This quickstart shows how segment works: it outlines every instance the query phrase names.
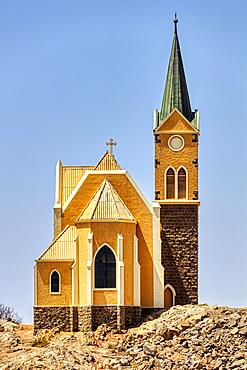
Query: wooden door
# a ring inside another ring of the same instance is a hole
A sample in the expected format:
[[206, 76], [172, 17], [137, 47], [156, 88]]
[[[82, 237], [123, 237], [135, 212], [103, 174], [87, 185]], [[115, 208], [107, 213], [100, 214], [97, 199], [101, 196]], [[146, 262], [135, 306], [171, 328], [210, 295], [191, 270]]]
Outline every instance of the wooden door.
[[165, 290], [164, 295], [164, 307], [168, 309], [173, 306], [173, 293], [169, 287], [168, 286]]

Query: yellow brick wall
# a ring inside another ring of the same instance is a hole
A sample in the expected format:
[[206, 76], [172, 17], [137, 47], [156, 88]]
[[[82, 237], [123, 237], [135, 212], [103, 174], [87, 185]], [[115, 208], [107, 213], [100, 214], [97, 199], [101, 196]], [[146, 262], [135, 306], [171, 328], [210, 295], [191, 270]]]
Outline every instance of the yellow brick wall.
[[145, 307], [153, 307], [153, 266], [152, 257], [153, 253], [152, 244], [152, 214], [125, 174], [107, 174], [107, 175], [96, 173], [94, 174], [90, 174], [84, 182], [82, 186], [64, 211], [62, 219], [62, 228], [69, 224], [69, 225], [73, 225], [80, 214], [97, 190], [100, 185], [106, 177], [116, 190], [138, 223], [136, 234], [139, 241], [139, 262], [141, 266], [141, 305]]
[[94, 290], [93, 295], [93, 299], [94, 305], [117, 305], [118, 301], [118, 294], [116, 289], [114, 290]]
[[[60, 305], [71, 305], [72, 301], [72, 277], [71, 270], [72, 262], [52, 262], [37, 262], [37, 305], [49, 305], [53, 306]], [[50, 276], [51, 272], [56, 269], [60, 273], [61, 279], [61, 285], [60, 294], [50, 294]]]
[[[177, 112], [175, 111], [164, 124], [164, 127], [157, 131], [161, 142], [155, 144], [155, 159], [160, 162], [155, 171], [155, 191], [160, 191], [160, 200], [165, 199], [165, 171], [171, 165], [176, 171], [180, 166], [184, 166], [188, 172], [188, 199], [192, 200], [194, 196], [194, 191], [198, 191], [198, 167], [191, 163], [193, 160], [198, 159], [198, 143], [192, 142], [193, 136], [196, 132], [193, 132], [193, 130]], [[179, 151], [173, 151], [169, 148], [168, 143], [169, 138], [175, 134], [179, 134], [184, 138], [185, 144], [183, 149]]]

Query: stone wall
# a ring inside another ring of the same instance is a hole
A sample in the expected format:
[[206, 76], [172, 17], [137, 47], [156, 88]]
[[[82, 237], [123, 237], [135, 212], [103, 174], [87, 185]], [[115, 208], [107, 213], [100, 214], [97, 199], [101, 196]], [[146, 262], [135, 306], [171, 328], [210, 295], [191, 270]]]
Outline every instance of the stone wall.
[[88, 332], [92, 330], [96, 330], [99, 325], [105, 324], [113, 329], [124, 329], [138, 323], [141, 318], [141, 307], [125, 306], [87, 306], [69, 307], [65, 306], [55, 307], [34, 306], [34, 333], [41, 329], [49, 329], [56, 327], [61, 331], [81, 331]]
[[77, 307], [78, 313], [78, 331], [85, 331], [83, 332], [91, 331], [92, 329], [92, 306], [79, 306]]
[[118, 319], [118, 307], [116, 306], [93, 306], [92, 308], [93, 322], [93, 330], [97, 329], [98, 326], [105, 323], [110, 327], [113, 329], [117, 329]]
[[125, 312], [125, 325], [127, 328], [134, 325], [139, 323], [141, 319], [142, 313], [142, 308], [137, 306], [124, 306]]
[[162, 229], [161, 233], [162, 247], [162, 264], [164, 267], [164, 285], [169, 284], [173, 286], [176, 292], [176, 304], [196, 304], [198, 301], [198, 205], [190, 204], [178, 205], [172, 204], [174, 205], [161, 204], [161, 219]]
[[74, 307], [62, 306], [53, 307], [46, 306], [48, 307], [36, 306], [34, 308], [34, 333], [41, 329], [51, 329], [57, 327], [61, 331], [69, 332], [70, 331], [75, 331], [76, 327], [72, 324], [75, 320], [76, 315]]

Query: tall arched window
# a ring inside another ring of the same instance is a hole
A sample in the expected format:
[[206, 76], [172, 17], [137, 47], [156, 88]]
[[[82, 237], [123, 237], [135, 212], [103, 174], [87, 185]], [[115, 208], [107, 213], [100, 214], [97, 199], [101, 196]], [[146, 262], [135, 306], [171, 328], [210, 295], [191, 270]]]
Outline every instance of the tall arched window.
[[108, 246], [104, 245], [98, 252], [95, 259], [95, 288], [116, 288], [116, 260], [114, 254], [110, 248]]
[[53, 293], [60, 293], [60, 276], [58, 272], [58, 270], [57, 272], [56, 270], [52, 272], [50, 278], [50, 292]]
[[166, 198], [169, 199], [174, 199], [175, 197], [175, 174], [173, 169], [171, 168], [170, 167], [166, 173]]
[[184, 168], [180, 168], [178, 172], [178, 199], [185, 199], [186, 197], [186, 172]]

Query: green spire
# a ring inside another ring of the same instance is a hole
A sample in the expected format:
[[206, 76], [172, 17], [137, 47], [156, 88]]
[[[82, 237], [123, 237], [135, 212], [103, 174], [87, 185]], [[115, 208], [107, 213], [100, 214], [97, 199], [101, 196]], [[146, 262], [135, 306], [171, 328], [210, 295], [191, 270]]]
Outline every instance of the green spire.
[[160, 121], [164, 120], [172, 111], [175, 107], [191, 122], [193, 118], [188, 91], [186, 81], [182, 58], [177, 31], [177, 25], [178, 21], [177, 16], [175, 13], [174, 26], [174, 34], [167, 75], [161, 109], [160, 114]]

